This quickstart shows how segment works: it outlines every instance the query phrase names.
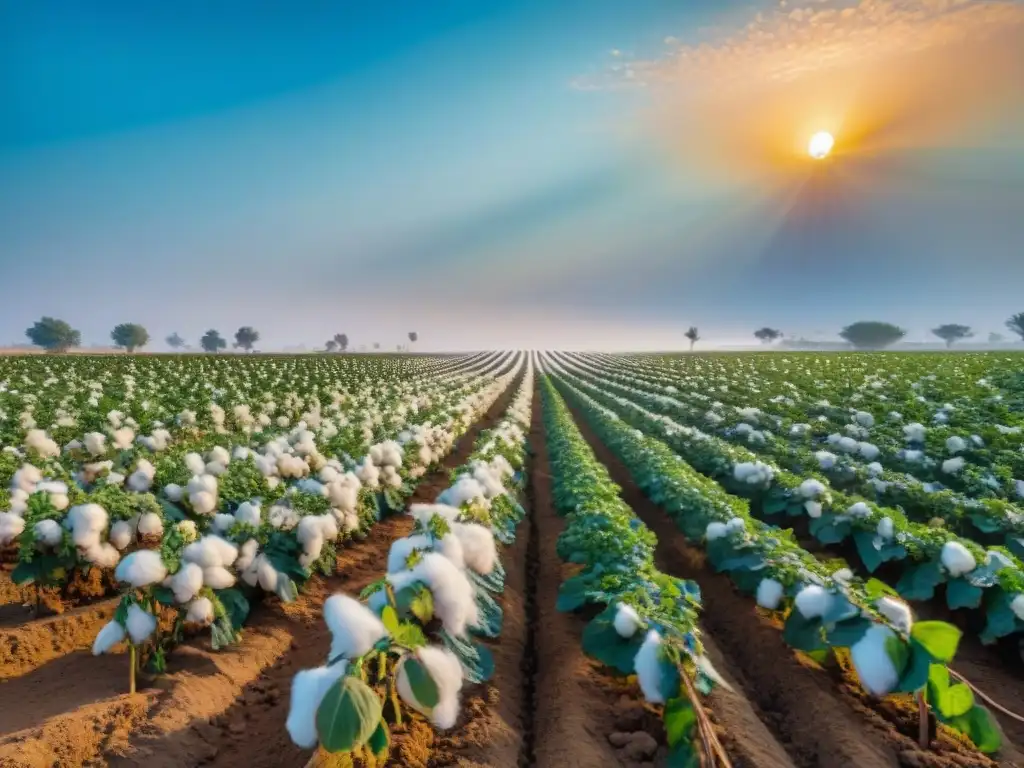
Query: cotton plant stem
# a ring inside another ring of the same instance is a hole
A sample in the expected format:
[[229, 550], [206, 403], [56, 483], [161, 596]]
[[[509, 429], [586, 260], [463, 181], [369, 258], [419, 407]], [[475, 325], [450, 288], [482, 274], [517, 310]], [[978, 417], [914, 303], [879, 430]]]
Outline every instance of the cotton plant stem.
[[687, 695], [694, 709], [697, 719], [697, 724], [702, 744], [703, 754], [700, 762], [710, 768], [733, 768], [731, 763], [715, 732], [706, 712], [700, 702], [698, 694], [694, 688], [692, 682], [682, 669], [680, 671], [682, 680], [685, 686]]

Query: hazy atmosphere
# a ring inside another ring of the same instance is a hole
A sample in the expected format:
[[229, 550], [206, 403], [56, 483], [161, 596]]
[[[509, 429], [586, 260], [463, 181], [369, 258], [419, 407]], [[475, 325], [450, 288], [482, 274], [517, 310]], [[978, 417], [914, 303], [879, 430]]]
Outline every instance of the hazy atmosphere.
[[[264, 348], [315, 347], [336, 332], [391, 348], [415, 328], [427, 349], [514, 347], [678, 348], [692, 323], [711, 344], [749, 341], [752, 329], [768, 324], [791, 334], [830, 338], [856, 319], [880, 319], [901, 325], [917, 341], [939, 322], [966, 323], [985, 335], [1021, 309], [1024, 278], [1024, 5], [996, 0], [884, 0], [756, 3], [595, 0], [495, 0], [443, 3], [210, 3], [0, 2], [0, 260], [5, 290], [0, 309], [0, 344], [25, 343], [24, 330], [43, 314], [65, 319], [82, 332], [83, 344], [106, 344], [116, 322], [141, 322], [157, 340], [176, 330], [192, 343], [206, 328], [258, 327]], [[807, 157], [807, 141], [818, 130], [832, 133], [836, 145], [825, 163]]]

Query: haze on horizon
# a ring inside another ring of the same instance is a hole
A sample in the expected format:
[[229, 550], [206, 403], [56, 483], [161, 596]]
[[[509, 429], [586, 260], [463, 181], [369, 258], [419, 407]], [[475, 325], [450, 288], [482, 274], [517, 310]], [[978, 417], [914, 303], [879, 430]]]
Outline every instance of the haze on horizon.
[[[631, 0], [455, 0], [449, 3], [299, 4], [182, 2], [163, 4], [0, 0], [0, 269], [5, 289], [0, 308], [0, 344], [25, 343], [24, 330], [43, 314], [63, 318], [82, 331], [84, 344], [107, 344], [112, 326], [129, 320], [149, 327], [156, 348], [174, 330], [194, 344], [208, 327], [229, 336], [242, 324], [259, 328], [262, 348], [313, 347], [341, 331], [357, 346], [378, 341], [390, 349], [414, 329], [426, 349], [529, 347], [683, 349], [688, 325], [716, 344], [749, 343], [753, 329], [767, 324], [795, 335], [830, 337], [856, 319], [886, 320], [909, 329], [908, 341], [929, 340], [928, 329], [947, 321], [970, 325], [984, 338], [1024, 305], [1024, 3], [1013, 0], [776, 0], [768, 2]], [[817, 162], [806, 154], [809, 137], [823, 129], [836, 137], [832, 154]]]

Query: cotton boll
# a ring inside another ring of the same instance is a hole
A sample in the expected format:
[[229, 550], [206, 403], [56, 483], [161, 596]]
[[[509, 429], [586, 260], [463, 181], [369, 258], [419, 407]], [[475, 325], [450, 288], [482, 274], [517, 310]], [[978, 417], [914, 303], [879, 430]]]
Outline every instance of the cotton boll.
[[117, 621], [112, 620], [102, 627], [94, 642], [92, 650], [93, 654], [97, 656], [107, 652], [120, 643], [124, 641], [126, 634], [124, 627]]
[[332, 634], [331, 659], [342, 657], [348, 659], [353, 659], [365, 654], [379, 641], [389, 634], [376, 614], [365, 605], [352, 597], [342, 594], [334, 594], [324, 603], [323, 612], [324, 619]]
[[116, 548], [108, 542], [98, 542], [83, 550], [83, 557], [89, 562], [99, 568], [109, 569], [114, 567], [120, 562], [120, 554]]
[[292, 741], [302, 749], [311, 749], [317, 747], [318, 737], [316, 722], [316, 712], [326, 694], [337, 681], [346, 673], [348, 661], [341, 661], [330, 666], [301, 671], [293, 678], [289, 711], [286, 723], [286, 728]]
[[184, 460], [186, 467], [193, 475], [198, 476], [204, 474], [205, 471], [206, 463], [200, 454], [194, 452], [190, 452], [185, 455]]
[[714, 521], [707, 525], [705, 536], [708, 542], [727, 536], [729, 532], [728, 527], [725, 523]]
[[158, 514], [150, 512], [142, 515], [139, 520], [138, 527], [138, 534], [146, 536], [161, 536], [163, 532], [163, 522], [161, 518]]
[[410, 555], [417, 550], [424, 551], [437, 551], [452, 562], [458, 568], [464, 567], [464, 553], [460, 542], [454, 535], [450, 534], [438, 541], [425, 534], [417, 534], [393, 542], [389, 551], [387, 567], [388, 573], [395, 573], [406, 569], [406, 563]]
[[662, 677], [659, 652], [662, 641], [660, 634], [654, 630], [649, 630], [644, 640], [634, 659], [634, 664], [639, 684], [646, 700], [653, 704], [664, 704], [664, 699], [660, 687]]
[[0, 546], [6, 546], [20, 536], [24, 529], [25, 525], [25, 520], [20, 516], [10, 512], [0, 512]]
[[883, 466], [878, 462], [872, 462], [866, 467], [869, 474], [873, 476], [878, 476], [882, 474], [884, 470]]
[[847, 514], [855, 518], [866, 518], [871, 516], [872, 512], [871, 507], [866, 502], [860, 501], [862, 502], [856, 502], [847, 509]]
[[875, 606], [879, 613], [885, 617], [900, 631], [906, 633], [910, 632], [913, 622], [913, 615], [908, 605], [900, 599], [888, 596], [883, 596], [876, 601]]
[[216, 590], [229, 588], [233, 586], [236, 580], [234, 575], [224, 567], [218, 566], [203, 568], [203, 581], [204, 585]]
[[835, 466], [837, 458], [834, 454], [826, 451], [819, 451], [814, 454], [816, 459], [818, 462], [821, 469], [826, 470], [830, 469]]
[[769, 610], [777, 610], [784, 595], [784, 586], [775, 579], [766, 578], [761, 580], [758, 585], [756, 599], [758, 605]]
[[47, 458], [59, 456], [61, 452], [60, 447], [55, 441], [50, 438], [44, 430], [38, 429], [30, 429], [26, 435], [25, 441], [25, 445], [27, 449], [35, 452], [39, 456], [43, 458]]
[[115, 572], [115, 577], [118, 581], [127, 582], [137, 589], [161, 582], [167, 577], [167, 569], [158, 552], [153, 550], [139, 550], [129, 554], [119, 563]]
[[942, 472], [946, 474], [955, 474], [959, 472], [964, 468], [966, 461], [963, 457], [956, 457], [944, 460], [942, 464]]
[[827, 613], [833, 603], [833, 595], [820, 585], [811, 584], [803, 587], [797, 594], [795, 600], [795, 607], [805, 619], [821, 618]]
[[265, 556], [261, 555], [256, 559], [256, 572], [257, 580], [261, 588], [268, 592], [275, 592], [279, 583], [281, 577], [279, 573], [270, 561]]
[[858, 447], [860, 455], [865, 459], [869, 461], [875, 460], [880, 454], [880, 450], [876, 445], [865, 442], [861, 442]]
[[189, 499], [190, 504], [194, 512], [201, 515], [210, 515], [216, 510], [217, 506], [216, 498], [211, 493], [204, 491], [197, 492], [199, 493], [190, 494]]
[[1015, 595], [1010, 604], [1010, 608], [1018, 619], [1024, 621], [1024, 594], [1020, 593]]
[[742, 517], [734, 517], [729, 520], [726, 525], [729, 536], [746, 530], [746, 524]]
[[134, 644], [139, 645], [146, 641], [153, 633], [157, 626], [157, 621], [156, 617], [139, 607], [139, 604], [134, 604], [129, 607], [126, 620], [126, 626], [128, 634]]
[[213, 528], [216, 533], [225, 533], [235, 525], [236, 519], [234, 515], [223, 513], [218, 513], [213, 516]]
[[72, 507], [65, 519], [65, 526], [72, 530], [72, 537], [76, 546], [87, 548], [99, 542], [99, 534], [107, 527], [108, 515], [105, 509], [97, 504], [86, 504]]
[[241, 572], [249, 569], [252, 565], [256, 557], [258, 550], [259, 542], [255, 539], [249, 539], [239, 547], [239, 554], [234, 564], [236, 569]]
[[894, 534], [894, 523], [890, 517], [883, 517], [878, 523], [876, 531], [881, 538], [889, 540], [893, 538]]
[[177, 572], [168, 578], [167, 583], [174, 595], [176, 602], [185, 603], [193, 599], [203, 586], [204, 580], [204, 573], [202, 568], [194, 563], [184, 562]]
[[201, 492], [206, 492], [216, 496], [218, 489], [218, 482], [215, 476], [203, 473], [193, 476], [190, 480], [187, 487], [187, 492], [191, 495]]
[[813, 519], [821, 518], [823, 508], [821, 502], [808, 500], [804, 502], [804, 508], [809, 517]]
[[497, 547], [493, 533], [483, 525], [472, 523], [456, 523], [451, 525], [452, 534], [460, 541], [465, 566], [481, 575], [488, 575], [493, 571], [498, 559]]
[[192, 601], [188, 607], [185, 620], [188, 623], [197, 624], [203, 626], [207, 626], [213, 623], [214, 617], [214, 608], [211, 600], [205, 597], [201, 597]]
[[426, 504], [419, 503], [410, 505], [408, 512], [418, 523], [426, 525], [434, 515], [438, 515], [445, 519], [448, 523], [453, 523], [457, 521], [462, 513], [458, 508], [442, 504]]
[[970, 551], [962, 544], [956, 541], [948, 541], [943, 546], [941, 552], [941, 563], [949, 573], [951, 577], [955, 578], [974, 570], [976, 566], [976, 560]]
[[178, 484], [170, 483], [163, 487], [163, 492], [167, 499], [175, 503], [179, 502], [183, 499], [184, 492], [183, 488]]
[[214, 535], [207, 535], [200, 540], [185, 547], [182, 554], [183, 561], [194, 562], [204, 568], [219, 566], [230, 566], [237, 558], [239, 550], [236, 546], [222, 538]]
[[899, 675], [886, 649], [887, 643], [898, 636], [887, 626], [876, 624], [868, 628], [859, 641], [851, 647], [851, 658], [861, 683], [868, 692], [875, 696], [881, 697], [890, 693], [899, 682]]
[[426, 707], [416, 700], [405, 667], [405, 658], [398, 667], [397, 687], [399, 695], [406, 704], [427, 716], [435, 727], [443, 730], [451, 728], [456, 724], [459, 712], [459, 704], [458, 695], [463, 685], [463, 670], [457, 657], [449, 649], [433, 646], [424, 646], [415, 651], [415, 657], [424, 667], [436, 686], [439, 700], [434, 707]]
[[56, 547], [61, 543], [63, 536], [63, 532], [59, 523], [51, 519], [44, 519], [37, 522], [34, 526], [34, 535], [37, 542], [46, 547]]
[[640, 627], [642, 622], [639, 615], [633, 607], [628, 604], [623, 602], [616, 603], [616, 612], [613, 624], [616, 631], [621, 637], [626, 638], [632, 637]]
[[810, 478], [803, 481], [798, 488], [798, 492], [806, 499], [816, 499], [826, 492], [826, 486], [820, 481], [814, 478]]
[[437, 503], [460, 508], [464, 503], [476, 500], [486, 504], [487, 499], [485, 489], [477, 480], [463, 475], [452, 486], [441, 493], [437, 499]]
[[947, 439], [945, 443], [947, 450], [951, 455], [955, 455], [964, 451], [967, 447], [967, 442], [962, 438], [958, 436], [952, 436]]
[[117, 550], [125, 550], [131, 543], [134, 536], [133, 526], [130, 522], [122, 520], [114, 523], [111, 527], [109, 537], [110, 542]]
[[112, 435], [113, 447], [118, 450], [127, 450], [131, 448], [135, 438], [135, 431], [128, 427], [123, 427], [114, 431]]
[[99, 456], [104, 454], [106, 450], [106, 435], [99, 432], [90, 432], [85, 435], [83, 439], [83, 443], [86, 451], [93, 456]]
[[257, 528], [260, 526], [261, 513], [258, 504], [246, 501], [241, 503], [235, 511], [234, 517], [237, 522]]
[[430, 590], [433, 596], [435, 613], [441, 620], [448, 633], [456, 637], [465, 637], [469, 626], [476, 626], [479, 620], [479, 614], [473, 587], [464, 572], [441, 554], [428, 551], [413, 569], [388, 575], [388, 580], [396, 591], [417, 581], [423, 582]]

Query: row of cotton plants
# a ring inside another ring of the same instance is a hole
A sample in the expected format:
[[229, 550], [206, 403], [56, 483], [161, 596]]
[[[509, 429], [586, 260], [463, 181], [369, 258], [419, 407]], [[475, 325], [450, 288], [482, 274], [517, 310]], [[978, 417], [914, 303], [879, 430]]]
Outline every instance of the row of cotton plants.
[[326, 665], [299, 672], [293, 680], [286, 730], [297, 746], [338, 754], [369, 750], [377, 759], [385, 760], [390, 742], [390, 727], [404, 722], [403, 708], [421, 713], [439, 731], [456, 726], [464, 684], [489, 680], [493, 666], [489, 649], [477, 640], [500, 635], [503, 613], [494, 598], [504, 590], [504, 573], [500, 556], [500, 543], [510, 543], [524, 511], [515, 497], [525, 481], [523, 471], [526, 453], [525, 429], [529, 416], [534, 376], [528, 362], [522, 382], [502, 422], [480, 435], [467, 463], [453, 471], [453, 483], [438, 496], [435, 504], [412, 504], [408, 513], [416, 520], [413, 533], [392, 543], [385, 576], [356, 597], [336, 593], [324, 603], [323, 616], [333, 638]]
[[[764, 376], [733, 381], [715, 388], [714, 381], [661, 377], [661, 384], [704, 405], [713, 404], [707, 418], [715, 421], [729, 408], [753, 426], [769, 426], [782, 438], [831, 450], [832, 446], [854, 458], [912, 476], [936, 490], [946, 486], [974, 497], [1019, 499], [1024, 495], [1024, 420], [1015, 407], [1004, 404], [1004, 394], [985, 375], [974, 381], [920, 373], [915, 381], [898, 368], [914, 358], [902, 357], [895, 373], [887, 375], [881, 370], [866, 371], [854, 389], [845, 371], [837, 371], [835, 378], [794, 385], [787, 379], [794, 371], [764, 370]], [[980, 371], [991, 375], [1017, 364], [1014, 358], [990, 356], [990, 367]], [[659, 361], [640, 366], [648, 376], [662, 369]], [[620, 361], [627, 376], [637, 369]], [[750, 439], [760, 437], [757, 429]]]
[[[100, 631], [93, 652], [102, 654], [127, 639], [130, 653], [130, 684], [133, 688], [137, 646], [151, 651], [155, 669], [162, 669], [165, 651], [177, 643], [186, 627], [210, 627], [214, 649], [235, 641], [248, 614], [250, 602], [264, 593], [277, 594], [283, 601], [293, 599], [300, 585], [317, 570], [333, 571], [336, 549], [343, 541], [374, 524], [384, 508], [403, 503], [413, 488], [408, 482], [441, 459], [469, 427], [509, 385], [511, 373], [466, 393], [449, 407], [447, 419], [439, 426], [412, 424], [395, 439], [371, 446], [365, 458], [347, 467], [336, 458], [328, 459], [313, 478], [308, 476], [313, 468], [300, 457], [307, 470], [281, 499], [271, 504], [259, 496], [243, 502], [231, 512], [218, 512], [198, 521], [206, 524], [199, 530], [195, 517], [183, 519], [166, 530], [155, 548], [140, 548], [126, 555], [117, 565], [114, 578], [125, 588], [113, 620]], [[158, 631], [160, 615], [172, 614], [174, 624], [169, 632]], [[391, 500], [383, 502], [384, 482], [391, 488]], [[444, 439], [431, 446], [440, 429], [446, 433]]]
[[982, 610], [986, 623], [980, 639], [988, 644], [1000, 637], [1024, 630], [1024, 566], [1003, 547], [985, 548], [944, 528], [913, 523], [898, 509], [879, 506], [870, 501], [835, 490], [821, 474], [809, 472], [799, 476], [764, 461], [746, 449], [678, 423], [667, 416], [652, 412], [628, 398], [612, 392], [617, 386], [604, 383], [597, 387], [575, 373], [564, 372], [575, 386], [633, 426], [666, 441], [690, 466], [732, 492], [754, 500], [763, 515], [783, 514], [809, 518], [809, 532], [825, 545], [851, 538], [866, 570], [873, 573], [885, 561], [898, 564], [900, 576], [895, 588], [907, 601], [931, 600], [938, 585], [945, 585], [948, 606]]
[[759, 606], [777, 613], [784, 622], [783, 637], [791, 647], [817, 656], [846, 648], [863, 688], [878, 698], [894, 693], [912, 693], [943, 722], [969, 736], [982, 752], [996, 751], [1002, 741], [998, 726], [988, 710], [975, 703], [971, 689], [963, 684], [951, 685], [947, 666], [955, 655], [961, 631], [945, 622], [915, 621], [909, 606], [884, 584], [874, 579], [864, 583], [846, 569], [832, 570], [801, 548], [788, 532], [767, 525], [751, 516], [746, 501], [725, 492], [716, 482], [699, 473], [664, 443], [628, 425], [622, 418], [558, 374], [555, 380], [560, 391], [574, 404], [600, 439], [621, 459], [640, 488], [673, 518], [684, 535], [693, 543], [702, 543], [714, 569], [727, 573], [739, 590], [754, 595]]
[[704, 653], [697, 624], [701, 601], [699, 588], [694, 582], [678, 579], [659, 571], [654, 564], [655, 535], [640, 521], [618, 494], [618, 489], [577, 428], [564, 402], [546, 377], [542, 381], [543, 411], [555, 509], [566, 519], [556, 548], [562, 560], [583, 565], [582, 570], [561, 584], [558, 601], [559, 611], [575, 611], [591, 605], [603, 609], [585, 627], [581, 642], [586, 653], [621, 674], [636, 674], [643, 697], [650, 703], [661, 706], [672, 764], [726, 766], [730, 764], [699, 699], [717, 684], [726, 685]]
[[[834, 488], [859, 494], [886, 506], [899, 506], [911, 519], [934, 525], [937, 519], [959, 534], [976, 540], [1003, 544], [1017, 556], [1024, 556], [1024, 508], [1010, 501], [992, 498], [976, 498], [944, 487], [938, 483], [921, 481], [913, 475], [887, 470], [878, 462], [876, 446], [848, 435], [830, 434], [815, 445], [802, 428], [808, 425], [793, 425], [756, 407], [733, 408], [730, 416], [719, 400], [708, 404], [704, 393], [690, 392], [689, 397], [700, 400], [699, 404], [690, 404], [678, 399], [686, 394], [656, 378], [632, 368], [628, 374], [597, 368], [586, 360], [574, 358], [573, 364], [605, 381], [614, 382], [653, 410], [668, 414], [681, 423], [708, 431], [763, 456], [796, 473], [812, 468], [824, 475]], [[954, 475], [961, 473], [965, 465], [962, 458], [955, 456], [944, 461], [945, 472]], [[951, 452], [962, 451], [964, 440], [955, 436], [949, 438]], [[851, 417], [868, 423], [870, 415], [858, 411]], [[860, 438], [868, 437], [861, 425], [851, 423]], [[775, 431], [764, 427], [770, 419]]]

